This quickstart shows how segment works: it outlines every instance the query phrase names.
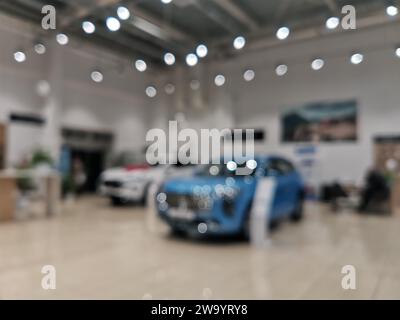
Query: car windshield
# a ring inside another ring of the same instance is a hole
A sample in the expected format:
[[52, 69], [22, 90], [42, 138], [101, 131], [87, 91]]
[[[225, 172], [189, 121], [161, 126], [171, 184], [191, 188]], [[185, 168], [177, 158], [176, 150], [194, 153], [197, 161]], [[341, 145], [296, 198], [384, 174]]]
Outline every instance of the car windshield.
[[224, 177], [237, 176], [253, 176], [256, 170], [257, 164], [255, 160], [250, 160], [243, 163], [237, 163], [233, 161], [230, 161], [226, 163], [206, 165], [200, 172], [200, 176], [220, 176]]

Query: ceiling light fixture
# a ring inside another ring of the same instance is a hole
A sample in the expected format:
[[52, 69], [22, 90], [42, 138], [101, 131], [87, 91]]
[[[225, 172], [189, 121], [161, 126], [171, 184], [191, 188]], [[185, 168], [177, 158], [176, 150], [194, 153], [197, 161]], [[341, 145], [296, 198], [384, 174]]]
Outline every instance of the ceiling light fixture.
[[21, 63], [25, 61], [26, 61], [26, 54], [22, 51], [16, 51], [14, 54], [14, 58], [16, 62]]
[[202, 44], [201, 44], [199, 45], [198, 45], [196, 49], [196, 53], [199, 58], [203, 58], [207, 56], [208, 52], [208, 49], [206, 45]]
[[311, 68], [316, 71], [321, 70], [324, 66], [325, 63], [323, 59], [318, 58], [314, 60], [313, 60], [311, 64]]
[[253, 80], [254, 80], [255, 76], [255, 74], [254, 70], [248, 69], [250, 70], [246, 70], [243, 75], [245, 81], [249, 82]]
[[399, 59], [400, 57], [400, 47], [398, 47], [395, 52], [396, 55]]
[[119, 20], [114, 17], [108, 17], [106, 20], [106, 24], [108, 29], [113, 32], [118, 31], [120, 29], [121, 25], [119, 21]]
[[146, 89], [146, 95], [151, 98], [153, 98], [157, 95], [157, 91], [155, 87], [153, 86], [148, 86]]
[[339, 26], [340, 22], [339, 18], [337, 17], [331, 17], [326, 20], [326, 27], [327, 29], [331, 29], [331, 30], [335, 29]]
[[165, 86], [165, 90], [166, 94], [171, 95], [175, 92], [175, 86], [172, 84], [170, 83]]
[[275, 71], [278, 76], [284, 76], [288, 71], [288, 66], [285, 64], [281, 64], [276, 67]]
[[57, 42], [61, 45], [67, 45], [69, 41], [69, 37], [65, 34], [64, 33], [61, 33], [57, 34], [56, 38]]
[[246, 39], [242, 36], [239, 36], [234, 39], [233, 45], [236, 50], [240, 50], [243, 49], [246, 43]]
[[147, 65], [145, 61], [140, 59], [138, 61], [137, 59], [135, 63], [135, 67], [139, 72], [143, 72], [146, 71], [147, 67]]
[[192, 67], [196, 65], [197, 65], [198, 61], [198, 59], [197, 55], [196, 55], [192, 53], [191, 53], [186, 56], [186, 62], [188, 66]]
[[44, 44], [40, 43], [36, 43], [34, 46], [34, 49], [37, 54], [41, 55], [45, 53], [46, 53], [46, 48]]
[[88, 21], [84, 21], [83, 23], [82, 21], [82, 27], [83, 31], [87, 34], [91, 34], [95, 32], [95, 26], [92, 22]]
[[390, 5], [392, 6], [388, 6], [386, 9], [387, 16], [388, 15], [392, 17], [397, 15], [398, 13], [398, 8], [396, 6]]
[[128, 20], [130, 17], [130, 12], [126, 7], [122, 6], [120, 6], [119, 8], [118, 6], [117, 13], [118, 17], [122, 20]]
[[290, 29], [287, 27], [282, 27], [278, 29], [276, 33], [276, 37], [280, 40], [285, 40], [290, 34]]
[[171, 0], [161, 0], [162, 3], [167, 4], [171, 3], [173, 1]]
[[363, 54], [359, 53], [356, 53], [351, 56], [350, 60], [352, 64], [357, 65], [363, 62], [364, 58]]
[[226, 78], [222, 75], [220, 74], [216, 76], [214, 80], [216, 86], [220, 87], [224, 85], [226, 81]]
[[94, 82], [99, 83], [103, 81], [104, 77], [102, 73], [98, 70], [93, 70], [91, 74], [91, 78]]
[[176, 59], [174, 55], [175, 54], [170, 53], [166, 53], [164, 56], [164, 62], [168, 65], [170, 66], [175, 64]]

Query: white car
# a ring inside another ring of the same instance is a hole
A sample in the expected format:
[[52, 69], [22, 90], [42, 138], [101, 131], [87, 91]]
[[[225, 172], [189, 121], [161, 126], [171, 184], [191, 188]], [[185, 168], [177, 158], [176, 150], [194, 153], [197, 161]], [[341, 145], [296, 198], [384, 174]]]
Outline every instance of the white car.
[[194, 166], [184, 166], [177, 164], [175, 165], [161, 165], [157, 166], [139, 165], [134, 165], [123, 167], [109, 169], [103, 172], [100, 177], [100, 183], [99, 190], [102, 195], [110, 198], [112, 205], [119, 205], [130, 202], [136, 202], [145, 203], [149, 186], [154, 182], [160, 182], [169, 177], [181, 177], [193, 175]]

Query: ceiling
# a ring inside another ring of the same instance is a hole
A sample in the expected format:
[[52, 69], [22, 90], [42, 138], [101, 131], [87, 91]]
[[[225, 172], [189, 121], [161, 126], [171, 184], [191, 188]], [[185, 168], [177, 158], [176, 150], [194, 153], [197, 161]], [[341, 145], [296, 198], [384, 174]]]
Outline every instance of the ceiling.
[[[45, 4], [50, 4], [55, 6], [57, 10], [57, 29], [97, 45], [109, 48], [124, 54], [139, 56], [161, 65], [163, 56], [166, 51], [172, 52], [179, 58], [194, 50], [195, 46], [201, 42], [205, 43], [215, 52], [223, 53], [236, 35], [244, 35], [249, 39], [256, 39], [271, 36], [279, 26], [286, 25], [294, 29], [307, 27], [324, 26], [326, 19], [332, 15], [339, 16], [341, 6], [350, 4], [356, 7], [358, 17], [371, 15], [377, 12], [382, 12], [387, 4], [388, 0], [172, 0], [170, 4], [165, 4], [158, 0], [0, 0], [0, 11], [40, 24], [42, 18], [41, 9]], [[131, 17], [128, 21], [123, 21], [121, 29], [117, 32], [110, 32], [105, 26], [105, 19], [109, 16], [116, 16], [116, 10], [119, 5], [123, 5], [130, 9]], [[87, 36], [82, 30], [81, 25], [83, 20], [88, 20], [96, 24], [96, 33]]]

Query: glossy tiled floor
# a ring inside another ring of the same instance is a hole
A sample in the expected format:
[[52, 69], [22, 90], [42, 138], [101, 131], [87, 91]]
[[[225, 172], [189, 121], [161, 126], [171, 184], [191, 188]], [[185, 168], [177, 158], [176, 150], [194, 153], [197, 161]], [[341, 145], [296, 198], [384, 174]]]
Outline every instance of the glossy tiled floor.
[[[106, 200], [95, 198], [86, 198], [66, 207], [62, 216], [48, 220], [34, 220], [0, 225], [0, 298], [33, 298], [37, 299], [80, 298], [154, 299], [179, 298], [274, 299], [325, 298], [364, 299], [400, 298], [400, 219], [393, 217], [360, 216], [352, 213], [332, 214], [325, 207], [315, 204], [308, 204], [306, 218], [299, 226], [285, 221], [272, 235], [271, 246], [261, 249], [256, 249], [241, 241], [201, 242], [173, 238], [158, 224], [149, 223], [149, 213], [139, 207], [111, 209]], [[41, 287], [41, 267], [48, 264], [55, 265], [57, 272], [57, 290], [44, 291]], [[347, 264], [355, 265], [357, 272], [357, 290], [346, 291], [341, 288], [341, 268]]]

